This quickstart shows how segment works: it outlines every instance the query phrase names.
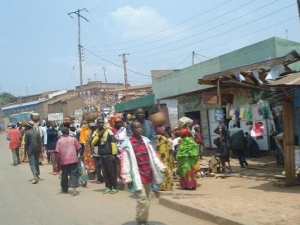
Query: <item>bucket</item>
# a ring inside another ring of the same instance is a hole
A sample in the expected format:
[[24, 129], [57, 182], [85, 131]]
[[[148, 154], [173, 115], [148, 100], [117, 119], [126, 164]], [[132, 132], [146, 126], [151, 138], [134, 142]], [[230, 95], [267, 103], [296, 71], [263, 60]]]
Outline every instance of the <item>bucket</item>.
[[94, 172], [90, 172], [92, 173], [88, 173], [88, 176], [89, 180], [95, 180], [96, 178], [96, 173]]
[[300, 146], [295, 146], [295, 166], [296, 168], [300, 168]]

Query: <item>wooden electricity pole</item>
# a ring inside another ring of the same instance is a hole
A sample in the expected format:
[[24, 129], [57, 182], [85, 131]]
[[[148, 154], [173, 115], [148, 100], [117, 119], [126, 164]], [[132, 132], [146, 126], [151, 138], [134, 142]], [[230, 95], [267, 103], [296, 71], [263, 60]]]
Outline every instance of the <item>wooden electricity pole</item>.
[[127, 63], [126, 59], [126, 55], [130, 55], [128, 54], [124, 53], [118, 56], [122, 56], [123, 60], [124, 75], [125, 89], [125, 99], [127, 102], [128, 98], [128, 81], [127, 74], [126, 61]]
[[105, 103], [106, 102], [107, 96], [107, 84], [106, 71], [106, 67], [103, 66], [102, 70], [103, 68], [103, 70], [105, 82], [104, 98]]
[[67, 14], [72, 18], [74, 18], [70, 15], [75, 14], [76, 14], [78, 19], [78, 47], [79, 61], [79, 65], [80, 81], [80, 91], [82, 92], [83, 87], [83, 83], [82, 66], [82, 54], [81, 37], [81, 32], [80, 19], [82, 18], [89, 22], [89, 20], [82, 16], [80, 14], [81, 11], [88, 11], [85, 8], [83, 9], [81, 9]]

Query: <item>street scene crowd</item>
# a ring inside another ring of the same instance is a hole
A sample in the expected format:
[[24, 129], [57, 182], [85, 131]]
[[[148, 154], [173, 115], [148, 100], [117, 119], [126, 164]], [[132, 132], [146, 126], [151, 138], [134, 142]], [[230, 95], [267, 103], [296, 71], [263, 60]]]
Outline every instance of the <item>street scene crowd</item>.
[[[40, 179], [40, 169], [45, 157], [52, 166], [52, 172], [54, 176], [58, 176], [61, 180], [60, 184], [62, 193], [69, 193], [68, 189], [72, 188], [71, 195], [75, 196], [79, 194], [76, 190], [82, 180], [86, 182], [89, 174], [96, 174], [97, 184], [106, 183], [102, 194], [118, 194], [118, 179], [126, 185], [128, 191], [136, 193], [138, 197], [136, 211], [136, 220], [138, 224], [147, 224], [150, 204], [149, 197], [151, 191], [172, 191], [175, 179], [179, 179], [180, 186], [185, 190], [191, 191], [197, 189], [197, 177], [201, 176], [200, 167], [201, 157], [205, 150], [199, 125], [187, 117], [180, 118], [177, 127], [173, 130], [169, 127], [158, 126], [154, 127], [151, 121], [145, 119], [145, 112], [142, 108], [138, 108], [134, 115], [128, 114], [123, 118], [117, 114], [110, 115], [105, 119], [96, 112], [89, 118], [84, 117], [78, 126], [77, 122], [69, 118], [65, 118], [62, 122], [48, 121], [39, 122], [39, 118], [18, 124], [10, 124], [7, 136], [12, 154], [13, 166], [17, 166], [22, 162], [28, 162], [33, 176], [31, 184], [37, 184]], [[224, 123], [215, 129], [220, 136], [213, 141], [217, 147], [216, 153], [209, 162], [210, 172], [215, 172], [219, 165], [223, 172], [227, 170], [231, 173], [230, 160], [230, 148], [235, 152], [241, 167], [248, 166], [244, 152], [247, 142], [243, 132], [235, 123], [229, 133]], [[79, 165], [84, 165], [82, 169]]]

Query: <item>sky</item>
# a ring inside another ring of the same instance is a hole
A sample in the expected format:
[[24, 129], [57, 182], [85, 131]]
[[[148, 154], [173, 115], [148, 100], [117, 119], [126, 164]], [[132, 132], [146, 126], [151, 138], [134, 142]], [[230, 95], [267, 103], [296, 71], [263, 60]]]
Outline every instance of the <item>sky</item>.
[[208, 1], [194, 0], [85, 0], [0, 0], [1, 5], [0, 24], [0, 92], [8, 92], [16, 96], [25, 96], [55, 90], [73, 89], [80, 84], [78, 44], [78, 17], [74, 12], [79, 9], [82, 17], [80, 21], [81, 28], [82, 64], [82, 78], [83, 84], [95, 80], [105, 82], [104, 70], [109, 83], [124, 83], [124, 75], [122, 53], [126, 54], [128, 81], [130, 85], [146, 84], [151, 83], [151, 70], [170, 69], [182, 69], [192, 65], [192, 52], [195, 52], [194, 62], [199, 63], [218, 56], [261, 41], [273, 37], [278, 37], [293, 41], [300, 42], [300, 27], [297, 4], [297, 0], [212, 0]]

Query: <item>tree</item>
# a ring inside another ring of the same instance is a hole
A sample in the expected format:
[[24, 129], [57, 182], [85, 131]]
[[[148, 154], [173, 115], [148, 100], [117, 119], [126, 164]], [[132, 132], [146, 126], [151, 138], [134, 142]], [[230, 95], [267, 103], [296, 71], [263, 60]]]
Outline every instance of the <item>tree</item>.
[[0, 97], [1, 105], [4, 106], [10, 103], [15, 99], [17, 98], [13, 95], [7, 92], [2, 92], [1, 94], [0, 92]]

